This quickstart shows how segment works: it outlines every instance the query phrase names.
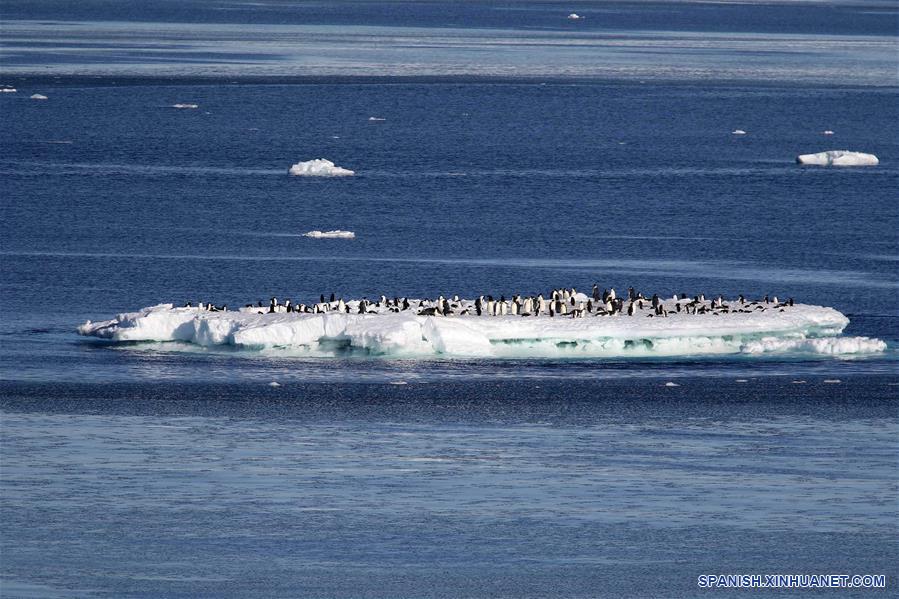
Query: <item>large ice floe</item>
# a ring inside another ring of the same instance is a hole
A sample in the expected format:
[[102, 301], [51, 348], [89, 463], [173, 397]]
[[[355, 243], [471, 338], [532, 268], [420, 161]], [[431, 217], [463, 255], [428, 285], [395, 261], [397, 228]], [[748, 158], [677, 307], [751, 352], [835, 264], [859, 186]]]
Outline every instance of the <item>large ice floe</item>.
[[876, 155], [859, 152], [844, 150], [832, 150], [819, 153], [800, 155], [796, 159], [797, 163], [807, 165], [830, 166], [873, 166], [879, 164], [879, 160]]
[[315, 159], [310, 161], [300, 162], [291, 166], [288, 173], [295, 176], [318, 176], [323, 177], [346, 176], [355, 175], [354, 171], [337, 166], [329, 160], [323, 159]]
[[655, 300], [596, 300], [579, 293], [562, 298], [514, 298], [510, 300], [441, 298], [437, 300], [335, 300], [306, 305], [272, 300], [269, 305], [248, 306], [235, 310], [207, 305], [176, 307], [171, 304], [160, 304], [98, 322], [89, 321], [77, 328], [80, 334], [120, 342], [179, 342], [205, 346], [231, 346], [251, 350], [287, 349], [322, 356], [356, 353], [391, 356], [508, 357], [658, 357], [729, 354], [754, 356], [784, 353], [823, 356], [855, 356], [883, 352], [887, 344], [875, 338], [841, 336], [849, 320], [834, 308], [777, 301], [709, 300], [703, 298]]

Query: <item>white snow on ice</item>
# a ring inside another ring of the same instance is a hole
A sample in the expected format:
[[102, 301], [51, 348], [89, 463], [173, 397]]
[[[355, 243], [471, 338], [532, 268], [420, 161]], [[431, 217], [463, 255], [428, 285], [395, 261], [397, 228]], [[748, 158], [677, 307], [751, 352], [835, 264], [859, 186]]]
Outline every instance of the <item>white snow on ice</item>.
[[18, 89], [11, 87], [6, 87], [0, 88], [0, 93], [16, 93]]
[[30, 99], [35, 100], [46, 100], [49, 98], [45, 95], [39, 94], [34, 94], [30, 96]]
[[304, 234], [303, 237], [318, 238], [335, 238], [350, 239], [355, 238], [355, 233], [351, 231], [339, 230], [323, 231], [317, 230], [313, 230]]
[[315, 159], [310, 161], [300, 162], [291, 166], [288, 173], [295, 176], [319, 176], [323, 177], [344, 176], [350, 176], [355, 174], [354, 171], [337, 166], [331, 161], [324, 159]]
[[162, 304], [97, 322], [88, 321], [77, 329], [80, 334], [121, 342], [144, 341], [178, 341], [204, 346], [234, 346], [250, 349], [286, 348], [326, 352], [336, 345], [383, 355], [424, 356], [433, 355], [483, 357], [580, 357], [717, 355], [728, 354], [752, 356], [779, 353], [797, 353], [829, 356], [870, 354], [884, 351], [886, 344], [878, 339], [839, 336], [849, 321], [843, 314], [831, 308], [798, 304], [780, 311], [772, 309], [750, 313], [706, 314], [670, 313], [668, 317], [646, 318], [646, 313], [578, 318], [539, 316], [422, 316], [414, 310], [358, 314], [359, 301], [349, 301], [350, 313], [335, 311], [320, 313], [268, 313], [268, 307], [216, 312]]
[[732, 135], [746, 135], [746, 131], [741, 129], [734, 129], [736, 130], [732, 131]]
[[880, 164], [876, 155], [859, 152], [844, 150], [831, 150], [818, 153], [801, 155], [796, 158], [797, 163], [807, 165], [834, 166], [871, 166]]
[[584, 18], [576, 13], [570, 13], [567, 17], [567, 19], [572, 20], [578, 20]]

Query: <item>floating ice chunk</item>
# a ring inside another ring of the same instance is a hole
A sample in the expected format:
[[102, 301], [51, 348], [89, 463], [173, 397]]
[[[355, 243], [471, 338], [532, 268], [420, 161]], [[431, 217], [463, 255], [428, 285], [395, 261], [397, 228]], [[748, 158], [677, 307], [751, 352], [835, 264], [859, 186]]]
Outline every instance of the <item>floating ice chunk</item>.
[[324, 159], [315, 159], [310, 161], [300, 162], [291, 166], [289, 170], [289, 174], [297, 176], [319, 176], [323, 177], [346, 176], [355, 175], [354, 171], [337, 166], [331, 161]]
[[317, 238], [335, 238], [350, 239], [355, 238], [355, 233], [351, 231], [339, 230], [324, 231], [314, 230], [303, 234], [304, 237]]
[[666, 382], [665, 385], [667, 387], [679, 387], [680, 385], [676, 383], [672, 382], [668, 381], [670, 382]]
[[746, 131], [741, 129], [734, 129], [736, 130], [732, 131], [732, 135], [746, 135]]
[[834, 131], [830, 130], [826, 130], [821, 133], [824, 135], [834, 135]]
[[748, 379], [736, 379], [735, 382], [738, 383], [747, 383], [748, 381]]
[[859, 152], [844, 150], [831, 150], [813, 154], [799, 155], [796, 159], [797, 163], [806, 165], [835, 166], [871, 166], [880, 164], [876, 155]]
[[368, 119], [368, 121], [373, 122], [380, 122], [387, 121], [385, 120], [387, 119], [379, 117], [371, 116]]
[[584, 18], [576, 13], [570, 13], [567, 17], [567, 19], [572, 20], [579, 20]]
[[269, 386], [273, 388], [277, 388], [281, 386], [281, 384], [275, 381], [271, 381], [273, 382], [269, 382], [268, 385]]
[[822, 383], [829, 384], [838, 384], [842, 382], [840, 379], [826, 379], [822, 381], [824, 382]]
[[192, 103], [177, 103], [172, 105], [173, 108], [180, 109], [195, 109], [199, 108], [198, 104]]
[[34, 94], [30, 96], [30, 99], [35, 100], [46, 100], [49, 98], [45, 95], [39, 94]]
[[337, 310], [336, 305], [324, 313], [268, 312], [267, 307], [215, 312], [190, 307], [176, 308], [167, 303], [99, 322], [88, 322], [78, 327], [78, 333], [118, 341], [181, 341], [203, 346], [234, 346], [246, 348], [303, 348], [328, 352], [347, 347], [378, 354], [501, 357], [582, 357], [793, 354], [851, 356], [882, 352], [887, 345], [879, 339], [840, 336], [849, 319], [831, 308], [797, 304], [782, 311], [718, 314], [672, 314], [666, 319], [624, 315], [578, 318], [539, 316], [474, 316], [473, 300], [458, 300], [467, 313], [448, 317], [421, 315], [414, 309], [393, 313], [384, 306], [372, 309], [381, 313], [358, 314], [359, 301], [348, 301], [349, 313]]
[[17, 89], [13, 87], [9, 86], [2, 86], [4, 87], [0, 88], [0, 93], [16, 93]]

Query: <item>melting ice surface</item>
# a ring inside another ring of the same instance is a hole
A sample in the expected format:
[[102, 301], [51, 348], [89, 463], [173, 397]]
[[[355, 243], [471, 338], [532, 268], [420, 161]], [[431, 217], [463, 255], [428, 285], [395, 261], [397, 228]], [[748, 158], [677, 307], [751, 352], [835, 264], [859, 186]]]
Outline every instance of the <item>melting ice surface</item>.
[[[702, 314], [674, 312], [675, 299], [662, 302], [670, 311], [667, 317], [656, 316], [648, 306], [631, 316], [622, 314], [573, 318], [566, 316], [474, 315], [473, 302], [459, 299], [459, 314], [468, 307], [471, 314], [450, 316], [421, 315], [418, 309], [392, 311], [382, 306], [359, 315], [357, 301], [348, 302], [343, 312], [333, 303], [333, 310], [318, 313], [270, 312], [268, 307], [214, 312], [164, 303], [100, 322], [89, 321], [79, 327], [78, 333], [120, 342], [153, 341], [176, 341], [205, 346], [231, 346], [246, 349], [286, 348], [324, 357], [356, 349], [365, 354], [409, 357], [437, 355], [467, 357], [660, 357], [700, 355], [795, 353], [810, 355], [853, 355], [883, 352], [887, 345], [877, 338], [841, 336], [849, 318], [832, 308], [810, 305], [750, 307], [744, 311], [712, 311]], [[409, 303], [418, 307], [418, 299]]]

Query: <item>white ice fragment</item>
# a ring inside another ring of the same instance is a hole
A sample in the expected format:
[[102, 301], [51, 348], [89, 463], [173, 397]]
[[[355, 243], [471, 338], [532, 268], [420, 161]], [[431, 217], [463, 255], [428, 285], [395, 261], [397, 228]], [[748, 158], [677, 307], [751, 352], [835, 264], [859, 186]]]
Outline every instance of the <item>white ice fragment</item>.
[[346, 176], [355, 175], [354, 171], [337, 166], [331, 161], [324, 159], [314, 159], [312, 160], [299, 162], [291, 166], [288, 173], [295, 176], [318, 176], [323, 177]]
[[748, 381], [748, 379], [736, 379], [735, 382], [740, 383], [747, 383]]
[[192, 103], [177, 103], [172, 105], [173, 108], [180, 109], [196, 109], [199, 107], [198, 104]]
[[567, 19], [572, 20], [579, 20], [584, 18], [576, 13], [570, 13], [567, 17]]
[[829, 384], [837, 384], [841, 383], [841, 379], [826, 379], [822, 381], [824, 382], [822, 383]]
[[824, 135], [834, 135], [834, 131], [830, 130], [826, 130], [821, 133]]
[[790, 382], [793, 384], [806, 384], [806, 381], [804, 380], [794, 380]]
[[335, 238], [350, 239], [355, 238], [355, 233], [351, 231], [339, 230], [323, 231], [317, 230], [313, 230], [303, 234], [304, 237], [317, 238]]
[[832, 166], [872, 166], [880, 164], [876, 155], [859, 152], [844, 150], [830, 150], [812, 154], [799, 155], [796, 159], [796, 163], [807, 165]]
[[381, 122], [386, 121], [386, 118], [377, 117], [373, 116], [370, 116], [368, 120], [371, 122]]
[[746, 135], [746, 131], [741, 129], [734, 129], [736, 130], [732, 131], [732, 135]]
[[668, 381], [670, 382], [666, 382], [665, 385], [667, 387], [679, 387], [680, 385], [676, 383], [672, 382]]
[[30, 96], [30, 99], [35, 100], [46, 100], [49, 98], [45, 95], [39, 94], [34, 94]]
[[275, 381], [273, 381], [268, 383], [268, 387], [269, 386], [273, 388], [276, 388], [281, 386], [281, 384]]
[[5, 86], [1, 88], [0, 89], [0, 93], [15, 93], [17, 92], [16, 88], [9, 86]]
[[193, 307], [153, 306], [102, 321], [85, 323], [78, 328], [79, 334], [117, 341], [180, 341], [202, 346], [233, 346], [258, 349], [275, 348], [297, 348], [305, 351], [338, 352], [346, 346], [377, 354], [497, 357], [584, 357], [801, 354], [820, 356], [852, 356], [883, 352], [887, 344], [876, 338], [840, 336], [849, 319], [832, 308], [800, 304], [783, 309], [723, 314], [672, 314], [673, 300], [662, 300], [670, 306], [667, 319], [624, 315], [571, 318], [542, 313], [538, 316], [475, 316], [474, 300], [460, 299], [453, 316], [418, 315], [418, 299], [408, 298], [411, 309], [398, 312], [373, 304], [365, 314], [358, 314], [358, 300], [347, 301], [348, 314], [334, 304], [323, 313], [276, 312], [269, 315], [267, 306], [215, 312]]

